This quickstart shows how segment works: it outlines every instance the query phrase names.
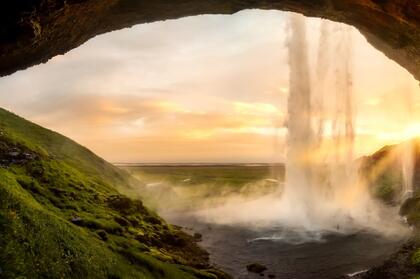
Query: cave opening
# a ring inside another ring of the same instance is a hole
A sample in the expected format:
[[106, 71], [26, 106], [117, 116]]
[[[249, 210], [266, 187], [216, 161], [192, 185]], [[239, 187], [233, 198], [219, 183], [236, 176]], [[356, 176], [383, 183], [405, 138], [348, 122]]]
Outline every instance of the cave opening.
[[[280, 213], [276, 209], [280, 186], [284, 184], [287, 138], [289, 121], [287, 109], [290, 96], [289, 50], [287, 13], [276, 11], [246, 10], [230, 16], [198, 16], [141, 25], [101, 35], [64, 55], [55, 56], [48, 62], [0, 79], [0, 87], [9, 94], [0, 96], [0, 106], [21, 115], [34, 122], [70, 137], [106, 159], [129, 171], [141, 182], [137, 190], [147, 203], [170, 221], [198, 231], [204, 236], [203, 246], [210, 251], [213, 261], [238, 278], [243, 275], [246, 264], [256, 256], [278, 277], [294, 274], [304, 265], [308, 269], [299, 273], [300, 278], [311, 278], [314, 272], [325, 278], [360, 271], [380, 262], [405, 240], [405, 232], [399, 238], [376, 236], [364, 228], [352, 232], [354, 239], [347, 241], [348, 233], [340, 234], [343, 227], [338, 221], [333, 226], [338, 230], [333, 233], [323, 227], [311, 230], [294, 225], [289, 227], [275, 221]], [[407, 71], [372, 47], [355, 28], [346, 27], [351, 35], [352, 57], [350, 62], [352, 70], [352, 102], [354, 106], [354, 159], [370, 155], [384, 146], [401, 143], [418, 136], [420, 127], [420, 98], [417, 82]], [[366, 192], [387, 203], [399, 206], [404, 192], [403, 172], [410, 172], [399, 160], [406, 154], [398, 150], [381, 159], [381, 166], [369, 165], [370, 171], [375, 172], [372, 189]], [[308, 63], [311, 73], [308, 83], [319, 85], [313, 72], [320, 55], [322, 19], [307, 19], [306, 30]], [[339, 69], [335, 66], [341, 54], [334, 40], [342, 40], [342, 24], [330, 23], [329, 29], [332, 48], [328, 50], [331, 77], [324, 80], [326, 104], [335, 98], [328, 88], [335, 88]], [[333, 267], [313, 261], [314, 257], [331, 254], [339, 258]], [[334, 132], [334, 119], [328, 111], [324, 117], [326, 134]], [[288, 254], [294, 246], [292, 258], [297, 262], [291, 268], [278, 261]], [[394, 164], [401, 168], [393, 178], [383, 175]], [[319, 156], [333, 146], [330, 142], [312, 155]], [[309, 251], [314, 251], [308, 262], [298, 259]], [[350, 251], [363, 247], [364, 256]], [[314, 250], [321, 243], [332, 244]], [[232, 253], [239, 261], [232, 263]], [[297, 79], [304, 78], [300, 69]], [[343, 107], [333, 111], [342, 113]], [[342, 217], [327, 215], [329, 219]], [[229, 247], [228, 239], [235, 239]], [[295, 219], [294, 212], [287, 212]], [[349, 268], [349, 261], [356, 263]], [[320, 71], [328, 66], [323, 64]]]

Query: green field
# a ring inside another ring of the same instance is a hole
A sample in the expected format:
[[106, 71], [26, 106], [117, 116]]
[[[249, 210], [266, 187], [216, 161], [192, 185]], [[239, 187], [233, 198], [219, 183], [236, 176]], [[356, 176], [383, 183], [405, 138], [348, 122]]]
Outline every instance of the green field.
[[123, 166], [123, 168], [138, 178], [143, 182], [148, 183], [152, 183], [162, 181], [176, 185], [190, 185], [211, 184], [215, 186], [230, 186], [234, 188], [240, 188], [250, 183], [254, 183], [266, 179], [274, 179], [283, 180], [284, 176], [284, 167], [281, 165], [250, 165], [233, 164], [229, 165], [179, 165], [133, 166]]
[[203, 204], [212, 205], [232, 196], [245, 198], [266, 195], [278, 191], [279, 187], [284, 180], [284, 166], [263, 164], [255, 165], [233, 164], [227, 165], [131, 165], [119, 166], [145, 184], [137, 189], [148, 205], [156, 209], [160, 209], [164, 205], [166, 209], [187, 209], [197, 207], [201, 208]]

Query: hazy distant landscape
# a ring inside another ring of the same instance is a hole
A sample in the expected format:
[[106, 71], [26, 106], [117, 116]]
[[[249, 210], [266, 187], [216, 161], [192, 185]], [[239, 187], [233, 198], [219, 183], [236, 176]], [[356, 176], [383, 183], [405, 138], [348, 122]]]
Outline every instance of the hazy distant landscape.
[[275, 165], [269, 164], [160, 164], [151, 165], [147, 164], [118, 165], [126, 170], [144, 185], [138, 189], [139, 194], [145, 197], [145, 201], [154, 207], [159, 209], [180, 210], [186, 210], [212, 204], [213, 206], [217, 204], [224, 203], [226, 198], [233, 197], [253, 198], [273, 193], [280, 190], [279, 186], [284, 180], [284, 165], [280, 164]]
[[212, 164], [157, 164], [153, 165], [147, 164], [116, 164], [126, 170], [147, 185], [155, 183], [170, 183], [179, 186], [195, 186], [205, 184], [217, 187], [221, 187], [225, 186], [238, 191], [247, 185], [261, 181], [265, 181], [267, 184], [274, 183], [276, 179], [280, 182], [284, 180], [284, 164], [263, 164], [259, 163], [253, 164]]

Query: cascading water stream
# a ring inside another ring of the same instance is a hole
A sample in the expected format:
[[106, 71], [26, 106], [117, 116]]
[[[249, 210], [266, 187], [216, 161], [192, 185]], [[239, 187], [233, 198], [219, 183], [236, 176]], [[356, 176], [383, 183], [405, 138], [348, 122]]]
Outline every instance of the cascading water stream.
[[286, 172], [286, 183], [284, 192], [282, 197], [284, 201], [290, 208], [297, 204], [299, 205], [295, 209], [296, 214], [304, 221], [312, 219], [310, 215], [312, 211], [311, 207], [313, 195], [312, 190], [311, 166], [307, 156], [312, 149], [313, 137], [311, 126], [311, 88], [309, 72], [309, 64], [307, 54], [306, 30], [304, 18], [293, 14], [290, 19], [290, 27], [292, 31], [288, 42], [290, 75], [289, 88], [288, 111], [288, 119], [287, 123], [288, 131], [288, 142]]
[[367, 227], [371, 228], [379, 225], [383, 209], [371, 198], [364, 182], [359, 176], [359, 172], [353, 152], [354, 147], [354, 112], [352, 96], [351, 37], [350, 27], [342, 26], [334, 31], [327, 20], [321, 24], [317, 59], [315, 69], [315, 79], [311, 80], [310, 62], [308, 58], [308, 46], [306, 38], [305, 16], [291, 14], [289, 24], [290, 33], [288, 44], [290, 73], [287, 126], [288, 130], [286, 172], [286, 181], [281, 200], [284, 217], [280, 217], [294, 226], [299, 226], [309, 230], [345, 231]]
[[[401, 167], [403, 182], [402, 196], [401, 198], [402, 202], [408, 198], [412, 197], [413, 189], [413, 182], [415, 163], [415, 142], [410, 139], [402, 145], [402, 149], [400, 157], [401, 163]], [[404, 105], [406, 113], [404, 119], [408, 128], [412, 122], [413, 116], [413, 105], [411, 93], [410, 91], [406, 91], [404, 95], [405, 104]]]

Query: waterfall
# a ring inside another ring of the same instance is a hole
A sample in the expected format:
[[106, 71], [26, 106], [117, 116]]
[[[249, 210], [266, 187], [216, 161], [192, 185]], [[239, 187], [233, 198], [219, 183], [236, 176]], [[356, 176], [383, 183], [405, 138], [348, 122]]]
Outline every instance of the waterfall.
[[329, 22], [325, 21], [321, 24], [314, 78], [311, 79], [311, 75], [306, 36], [305, 16], [291, 14], [289, 24], [290, 33], [288, 43], [290, 76], [289, 83], [288, 116], [287, 125], [288, 129], [286, 171], [286, 181], [281, 200], [284, 206], [283, 214], [292, 215], [293, 223], [309, 229], [341, 230], [358, 225], [368, 225], [374, 221], [379, 221], [376, 205], [371, 199], [365, 185], [359, 177], [353, 152], [354, 140], [354, 112], [352, 96], [351, 28], [343, 25], [334, 31]]
[[412, 140], [410, 140], [403, 144], [401, 155], [401, 163], [403, 183], [402, 197], [402, 201], [412, 196], [413, 190], [413, 180], [415, 160], [414, 151], [414, 144]]
[[[415, 163], [415, 140], [411, 139], [407, 139], [407, 141], [401, 146], [400, 156], [403, 185], [402, 192], [402, 202], [406, 199], [412, 196], [413, 190], [413, 183]], [[406, 126], [406, 130], [410, 128], [413, 123], [413, 113], [414, 109], [412, 92], [409, 90], [403, 90], [402, 95], [404, 102], [403, 106], [405, 110], [402, 121], [404, 121]]]
[[353, 233], [359, 230], [368, 230], [385, 235], [401, 237], [406, 229], [401, 223], [396, 208], [383, 207], [372, 199], [367, 185], [359, 174], [358, 164], [354, 154], [355, 132], [355, 110], [353, 88], [351, 28], [344, 25], [338, 26], [327, 21], [323, 21], [320, 28], [317, 52], [314, 59], [310, 59], [306, 33], [305, 16], [291, 13], [288, 28], [289, 34], [287, 42], [290, 74], [289, 79], [286, 154], [286, 164], [285, 183], [279, 182], [278, 192], [254, 198], [232, 198], [216, 207], [198, 213], [201, 218], [222, 224], [241, 223], [257, 228], [266, 227], [279, 229], [279, 233], [269, 237], [269, 239], [280, 239], [291, 238], [298, 242], [323, 240], [324, 231], [338, 233]]
[[287, 197], [286, 202], [292, 206], [296, 204], [300, 205], [294, 209], [298, 216], [303, 220], [310, 218], [313, 193], [309, 193], [314, 190], [311, 184], [312, 180], [311, 175], [311, 166], [307, 156], [311, 152], [313, 133], [311, 127], [311, 87], [307, 49], [305, 20], [303, 16], [295, 15], [291, 15], [290, 22], [290, 26], [291, 32], [288, 44], [289, 54], [289, 63], [290, 71], [288, 109], [288, 117], [287, 122], [288, 134], [287, 145], [286, 182], [283, 197]]

